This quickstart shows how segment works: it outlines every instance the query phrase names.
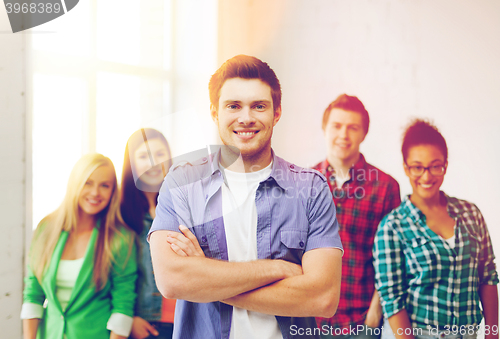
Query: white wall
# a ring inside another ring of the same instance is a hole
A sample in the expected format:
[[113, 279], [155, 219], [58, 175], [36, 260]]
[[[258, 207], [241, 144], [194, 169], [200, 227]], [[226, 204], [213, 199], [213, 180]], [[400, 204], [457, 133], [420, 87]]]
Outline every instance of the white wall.
[[358, 96], [370, 113], [371, 121], [370, 131], [361, 148], [367, 160], [396, 178], [401, 186], [402, 195], [410, 193], [411, 188], [402, 168], [401, 135], [411, 116], [432, 118], [447, 140], [449, 151], [449, 169], [442, 189], [449, 194], [475, 202], [483, 213], [489, 226], [496, 253], [500, 256], [500, 214], [494, 212], [499, 204], [500, 178], [497, 174], [500, 164], [500, 156], [496, 148], [500, 143], [500, 94], [500, 2], [493, 0], [468, 1], [464, 0], [413, 1], [277, 0], [271, 2], [264, 0], [221, 0], [219, 7], [219, 64], [236, 54], [254, 55], [269, 63], [280, 79], [283, 90], [283, 116], [275, 131], [273, 147], [281, 156], [300, 165], [311, 166], [325, 158], [326, 150], [321, 129], [322, 114], [329, 103], [342, 93]]
[[176, 0], [174, 7], [175, 19], [173, 65], [175, 69], [173, 85], [174, 105], [172, 109], [172, 120], [174, 125], [173, 138], [175, 142], [171, 142], [173, 155], [177, 156], [205, 148], [207, 144], [213, 144], [217, 142], [216, 130], [209, 113], [210, 102], [208, 92], [208, 84], [210, 77], [217, 65], [217, 0]]
[[25, 248], [25, 200], [26, 160], [25, 121], [26, 117], [25, 98], [25, 74], [24, 33], [12, 34], [6, 11], [0, 11], [0, 44], [2, 51], [0, 55], [0, 185], [1, 192], [0, 199], [0, 263], [0, 326], [2, 338], [21, 338], [21, 323], [19, 319], [21, 305], [24, 269], [23, 260]]

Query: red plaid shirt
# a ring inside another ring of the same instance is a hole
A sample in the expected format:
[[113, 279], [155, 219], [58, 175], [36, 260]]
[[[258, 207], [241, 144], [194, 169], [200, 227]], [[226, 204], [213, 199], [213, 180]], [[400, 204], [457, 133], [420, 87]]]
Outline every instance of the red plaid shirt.
[[375, 289], [374, 284], [374, 273], [372, 251], [376, 230], [381, 219], [393, 209], [400, 205], [400, 194], [398, 182], [390, 176], [366, 162], [362, 154], [357, 162], [350, 168], [350, 179], [344, 183], [340, 189], [336, 186], [334, 169], [326, 160], [312, 167], [322, 173], [327, 178], [337, 210], [337, 217], [339, 225], [339, 232], [344, 249], [344, 253], [342, 261], [342, 275], [340, 299], [337, 311], [333, 318], [316, 318], [319, 327], [326, 324], [335, 328], [341, 328], [363, 324]]

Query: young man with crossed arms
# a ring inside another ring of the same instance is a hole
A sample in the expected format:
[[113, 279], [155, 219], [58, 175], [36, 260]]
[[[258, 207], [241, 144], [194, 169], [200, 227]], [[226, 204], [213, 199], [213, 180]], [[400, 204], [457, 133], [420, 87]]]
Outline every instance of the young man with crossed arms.
[[342, 249], [332, 196], [325, 178], [315, 170], [301, 168], [278, 157], [271, 149], [271, 139], [274, 127], [281, 117], [281, 91], [279, 82], [274, 72], [267, 64], [256, 58], [240, 55], [226, 61], [212, 77], [209, 84], [212, 116], [224, 145], [215, 153], [198, 161], [172, 167], [161, 189], [156, 215], [149, 237], [156, 280], [160, 291], [165, 297], [178, 299], [174, 324], [174, 338], [188, 339], [211, 338], [259, 339], [318, 338], [313, 316], [331, 317], [335, 312], [339, 297]]

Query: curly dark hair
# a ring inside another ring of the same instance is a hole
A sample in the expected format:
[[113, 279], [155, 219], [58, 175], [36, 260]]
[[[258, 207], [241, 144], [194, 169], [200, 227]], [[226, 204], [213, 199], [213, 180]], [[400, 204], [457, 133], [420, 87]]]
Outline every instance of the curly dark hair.
[[437, 128], [437, 127], [427, 120], [419, 118], [412, 120], [406, 129], [403, 136], [402, 151], [403, 159], [406, 164], [409, 150], [412, 147], [420, 145], [432, 145], [438, 148], [444, 156], [445, 163], [447, 161], [448, 151], [446, 142], [444, 138]]

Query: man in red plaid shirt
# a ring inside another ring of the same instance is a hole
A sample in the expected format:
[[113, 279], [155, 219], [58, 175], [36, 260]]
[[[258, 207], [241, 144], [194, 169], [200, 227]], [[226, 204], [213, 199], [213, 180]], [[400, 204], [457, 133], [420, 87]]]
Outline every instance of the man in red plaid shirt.
[[368, 131], [369, 125], [369, 116], [363, 104], [357, 97], [342, 94], [325, 109], [322, 126], [327, 146], [327, 159], [313, 167], [324, 174], [328, 181], [337, 210], [337, 217], [340, 227], [339, 232], [344, 248], [344, 255], [342, 261], [342, 276], [340, 300], [336, 314], [331, 318], [317, 318], [317, 324], [321, 331], [322, 338], [334, 338], [338, 339], [363, 338], [376, 339], [380, 337], [380, 328], [382, 317], [382, 312], [377, 292], [374, 287], [374, 269], [372, 263], [372, 248], [377, 227], [381, 219], [394, 208], [400, 205], [400, 193], [398, 183], [390, 176], [365, 161], [364, 157], [358, 150]]

